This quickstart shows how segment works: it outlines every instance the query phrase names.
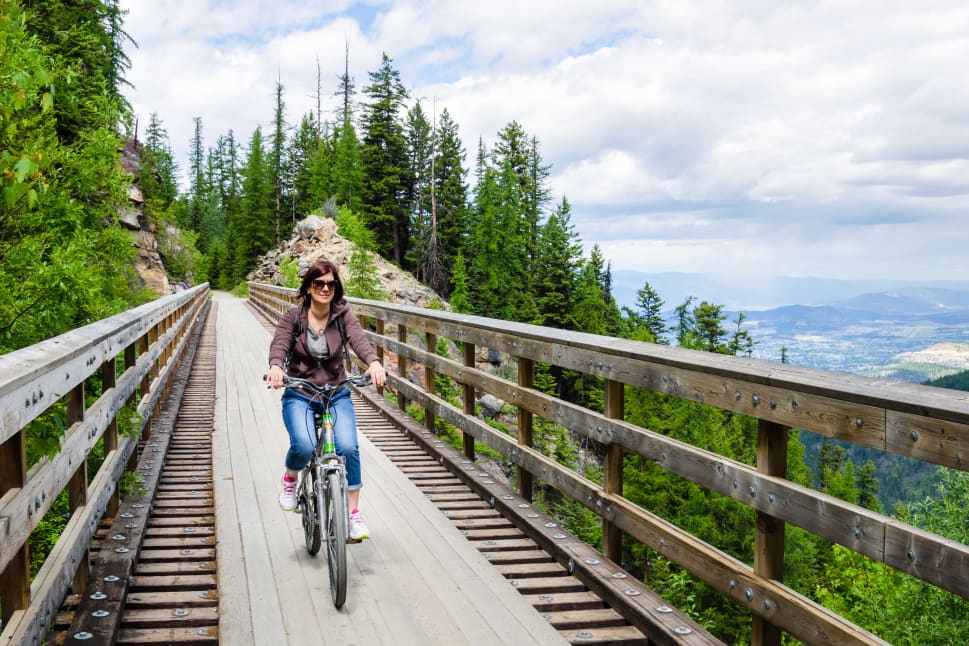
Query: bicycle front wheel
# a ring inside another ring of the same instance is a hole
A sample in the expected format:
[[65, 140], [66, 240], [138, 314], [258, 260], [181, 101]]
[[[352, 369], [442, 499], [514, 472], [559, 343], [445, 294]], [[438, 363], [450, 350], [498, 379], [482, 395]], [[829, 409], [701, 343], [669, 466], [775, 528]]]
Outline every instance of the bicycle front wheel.
[[337, 471], [330, 471], [326, 477], [326, 521], [325, 525], [329, 575], [332, 598], [335, 608], [341, 608], [345, 602], [347, 585], [347, 530], [348, 516], [341, 478]]
[[320, 504], [322, 498], [317, 479], [313, 474], [313, 469], [305, 471], [301, 488], [299, 505], [302, 513], [302, 522], [305, 543], [308, 553], [315, 556], [320, 549], [322, 540], [320, 527], [323, 508]]

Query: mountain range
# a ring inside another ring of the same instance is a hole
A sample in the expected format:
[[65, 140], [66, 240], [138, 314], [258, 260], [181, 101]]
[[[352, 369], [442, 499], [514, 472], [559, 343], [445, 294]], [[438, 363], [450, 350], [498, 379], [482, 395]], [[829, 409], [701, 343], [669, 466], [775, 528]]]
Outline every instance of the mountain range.
[[618, 271], [613, 273], [613, 292], [619, 304], [635, 309], [636, 293], [647, 281], [665, 302], [672, 323], [673, 309], [690, 296], [724, 306], [729, 333], [734, 330], [740, 311], [746, 316], [743, 324], [755, 340], [754, 358], [781, 362], [782, 352], [789, 364], [918, 382], [969, 369], [969, 281], [902, 282], [898, 281], [861, 281], [798, 277], [770, 277], [747, 275], [665, 273], [647, 276], [636, 272]]

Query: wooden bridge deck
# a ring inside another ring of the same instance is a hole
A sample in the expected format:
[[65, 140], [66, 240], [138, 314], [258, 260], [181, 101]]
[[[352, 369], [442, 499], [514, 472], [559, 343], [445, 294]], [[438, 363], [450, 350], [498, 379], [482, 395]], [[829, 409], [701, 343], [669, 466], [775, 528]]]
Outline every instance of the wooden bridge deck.
[[331, 604], [324, 552], [310, 558], [305, 549], [298, 515], [280, 510], [276, 501], [287, 437], [280, 418], [279, 392], [267, 390], [260, 380], [266, 369], [270, 335], [241, 300], [224, 293], [214, 293], [218, 345], [214, 450], [214, 470], [218, 547], [218, 582], [221, 643], [236, 645], [321, 644], [548, 644], [567, 643], [557, 633], [384, 455], [360, 436], [364, 483], [360, 504], [373, 538], [349, 547], [349, 593], [344, 607], [338, 611]]

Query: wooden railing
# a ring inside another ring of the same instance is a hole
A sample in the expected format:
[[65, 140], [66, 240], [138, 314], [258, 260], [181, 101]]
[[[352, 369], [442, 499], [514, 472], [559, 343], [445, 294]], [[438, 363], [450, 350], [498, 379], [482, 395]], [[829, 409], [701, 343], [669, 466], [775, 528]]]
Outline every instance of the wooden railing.
[[[754, 644], [779, 644], [782, 630], [809, 644], [885, 643], [880, 639], [782, 584], [786, 522], [965, 598], [969, 598], [969, 547], [787, 480], [787, 429], [803, 429], [844, 441], [961, 470], [969, 470], [969, 398], [965, 393], [626, 340], [351, 298], [355, 313], [372, 321], [371, 342], [398, 358], [397, 374], [388, 378], [402, 409], [409, 400], [424, 407], [429, 429], [439, 417], [463, 431], [465, 455], [474, 458], [474, 440], [485, 444], [519, 467], [519, 493], [529, 499], [533, 479], [541, 479], [602, 517], [604, 555], [618, 562], [622, 531], [687, 570], [752, 613]], [[651, 461], [670, 472], [757, 510], [753, 566], [746, 564], [623, 498], [623, 455], [629, 452]], [[756, 468], [623, 421], [623, 397], [626, 384], [702, 403], [759, 419]], [[542, 417], [605, 446], [604, 483], [600, 486], [531, 448], [533, 416]], [[573, 405], [531, 388], [534, 362], [544, 362], [604, 379], [605, 415]], [[490, 394], [519, 408], [518, 441], [474, 417], [475, 392]], [[250, 283], [250, 302], [272, 318], [293, 305], [295, 290]], [[518, 365], [515, 383], [474, 368], [476, 347], [504, 352]], [[445, 375], [464, 386], [463, 406], [458, 409], [434, 394], [434, 374]], [[436, 355], [437, 338], [448, 338], [464, 347], [463, 363]], [[407, 379], [409, 361], [424, 366], [424, 384]]]
[[[89, 571], [88, 547], [103, 515], [113, 515], [119, 504], [119, 478], [136, 459], [138, 439], [156, 417], [189, 339], [198, 330], [208, 303], [207, 283], [0, 357], [0, 540], [0, 604], [3, 622], [0, 644], [41, 644], [68, 589], [84, 591]], [[27, 467], [27, 425], [60, 401], [66, 405], [66, 429], [57, 454]], [[69, 496], [70, 519], [36, 576], [30, 577], [29, 536], [65, 489]], [[104, 391], [91, 405], [85, 403], [85, 381], [99, 375]], [[88, 455], [103, 437], [104, 460], [96, 473], [88, 474]], [[119, 436], [119, 414], [129, 401], [137, 408], [137, 417], [121, 420], [134, 429]]]

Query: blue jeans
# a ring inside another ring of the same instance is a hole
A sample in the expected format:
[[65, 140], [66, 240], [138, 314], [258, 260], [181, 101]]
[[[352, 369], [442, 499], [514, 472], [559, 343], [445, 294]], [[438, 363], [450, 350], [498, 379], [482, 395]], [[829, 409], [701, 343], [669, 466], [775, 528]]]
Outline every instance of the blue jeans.
[[[313, 411], [322, 411], [322, 404], [292, 389], [287, 388], [282, 397], [282, 408], [283, 420], [290, 437], [290, 446], [285, 459], [286, 468], [297, 473], [309, 463], [316, 446]], [[331, 405], [334, 427], [334, 434], [337, 453], [345, 458], [348, 490], [360, 489], [362, 485], [359, 449], [356, 427], [355, 413], [349, 389], [345, 389], [336, 396]]]

